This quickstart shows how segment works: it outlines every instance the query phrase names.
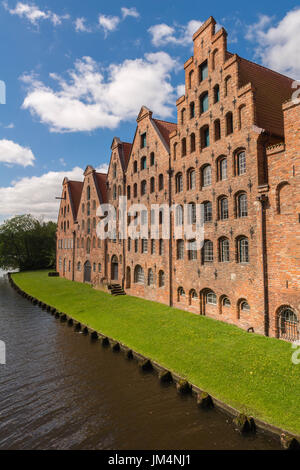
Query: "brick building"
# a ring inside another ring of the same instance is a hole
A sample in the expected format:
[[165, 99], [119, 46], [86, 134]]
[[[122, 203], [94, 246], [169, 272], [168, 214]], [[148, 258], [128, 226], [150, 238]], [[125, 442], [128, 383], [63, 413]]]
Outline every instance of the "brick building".
[[[154, 119], [150, 110], [143, 106], [137, 119], [137, 127], [132, 143], [125, 143], [114, 137], [108, 175], [97, 174], [91, 166], [86, 168], [83, 183], [64, 180], [62, 201], [58, 221], [57, 268], [61, 276], [102, 287], [118, 284], [129, 294], [157, 301], [234, 324], [259, 333], [291, 340], [299, 338], [298, 325], [300, 314], [300, 238], [299, 234], [300, 208], [299, 128], [300, 100], [291, 100], [293, 91], [291, 79], [240, 57], [227, 51], [227, 32], [222, 28], [215, 33], [215, 21], [211, 16], [193, 36], [194, 54], [185, 64], [185, 95], [177, 100], [177, 124]], [[129, 214], [125, 225], [138, 225], [145, 216], [148, 228], [139, 239], [119, 239], [119, 214], [116, 215], [117, 231], [107, 240], [97, 240], [96, 225], [100, 219], [96, 215], [97, 206], [105, 201], [117, 208], [119, 196], [126, 196]], [[198, 203], [204, 208], [204, 243], [200, 251], [191, 239], [174, 237], [175, 226], [186, 216], [193, 226]], [[152, 204], [160, 204], [157, 222], [160, 236], [156, 240], [150, 231]], [[165, 218], [164, 207], [174, 206], [170, 220]], [[145, 214], [133, 211], [136, 203], [145, 205]], [[162, 229], [168, 226], [170, 233], [169, 239], [160, 238]]]

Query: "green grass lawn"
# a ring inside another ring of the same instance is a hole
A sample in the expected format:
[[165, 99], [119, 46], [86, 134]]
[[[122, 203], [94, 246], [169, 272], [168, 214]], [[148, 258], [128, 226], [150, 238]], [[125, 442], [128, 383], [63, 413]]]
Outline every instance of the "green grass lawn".
[[293, 351], [291, 344], [275, 339], [247, 333], [234, 326], [156, 303], [133, 297], [114, 297], [108, 294], [94, 290], [88, 285], [72, 282], [58, 278], [48, 278], [47, 272], [29, 272], [13, 274], [14, 281], [29, 294], [67, 314], [81, 322], [123, 343], [173, 371], [185, 377], [192, 383], [230, 405], [257, 418], [300, 435], [300, 365], [295, 365], [290, 361]]

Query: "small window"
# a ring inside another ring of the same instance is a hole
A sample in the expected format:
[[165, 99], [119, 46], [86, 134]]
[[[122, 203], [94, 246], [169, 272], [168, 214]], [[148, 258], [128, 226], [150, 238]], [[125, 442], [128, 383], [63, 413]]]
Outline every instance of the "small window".
[[237, 216], [240, 218], [247, 217], [248, 215], [248, 211], [247, 194], [245, 193], [241, 193], [243, 194], [238, 195], [237, 200]]
[[135, 183], [134, 186], [134, 192], [133, 190], [134, 194], [135, 199], [137, 196], [137, 183]]
[[187, 178], [188, 180], [188, 189], [191, 190], [195, 189], [196, 187], [196, 173], [194, 169], [190, 169], [188, 172]]
[[213, 261], [213, 244], [210, 240], [206, 240], [204, 243], [202, 250], [203, 250], [203, 263], [212, 263]]
[[165, 285], [165, 275], [163, 271], [159, 271], [159, 287], [164, 287]]
[[192, 240], [188, 241], [188, 259], [191, 260], [196, 260], [197, 258], [197, 245], [196, 240]]
[[249, 243], [247, 238], [245, 237], [240, 237], [237, 242], [238, 254], [238, 262], [241, 263], [248, 263], [249, 261]]
[[242, 175], [246, 173], [246, 155], [244, 151], [241, 151], [237, 156], [237, 173], [238, 175]]
[[190, 137], [190, 150], [192, 152], [190, 153], [195, 152], [196, 148], [196, 142], [195, 135], [193, 132]]
[[186, 138], [183, 138], [181, 142], [181, 153], [182, 157], [186, 156], [187, 151], [186, 146]]
[[212, 203], [209, 201], [207, 201], [203, 203], [204, 217], [204, 222], [211, 222], [212, 220]]
[[204, 92], [200, 97], [200, 114], [204, 113], [204, 112], [208, 111], [209, 107], [209, 101], [208, 92]]
[[184, 240], [177, 240], [177, 259], [179, 260], [183, 260], [184, 258]]
[[152, 152], [150, 155], [150, 166], [154, 166], [155, 162], [155, 154]]
[[159, 255], [162, 255], [160, 256], [164, 255], [164, 240], [160, 239], [159, 242]]
[[134, 161], [133, 168], [134, 166], [134, 173], [137, 173], [137, 161]]
[[153, 238], [151, 241], [151, 253], [152, 255], [156, 253], [156, 248], [155, 241]]
[[223, 302], [222, 300], [222, 305], [225, 307], [231, 307], [231, 303], [228, 297], [224, 297]]
[[215, 293], [211, 291], [207, 293], [206, 298], [206, 303], [212, 305], [217, 305], [217, 297]]
[[219, 102], [220, 98], [220, 91], [219, 86], [217, 83], [214, 87], [213, 91], [214, 93], [214, 103], [215, 103]]
[[137, 265], [135, 269], [134, 276], [134, 282], [138, 284], [144, 284], [144, 272], [141, 266], [139, 265]]
[[175, 212], [176, 226], [182, 226], [183, 224], [183, 209], [181, 205], [177, 205], [176, 208]]
[[145, 148], [147, 144], [146, 133], [143, 133], [141, 136], [141, 148]]
[[202, 173], [202, 186], [205, 187], [210, 186], [212, 183], [212, 172], [211, 165], [207, 165], [203, 168]]
[[141, 196], [145, 195], [146, 194], [146, 190], [147, 186], [146, 180], [143, 180], [141, 183]]
[[206, 79], [208, 76], [208, 64], [206, 59], [199, 67], [199, 83]]
[[163, 190], [164, 186], [164, 179], [163, 174], [160, 174], [159, 177], [159, 191]]
[[220, 119], [216, 119], [214, 122], [214, 137], [215, 141], [216, 141], [220, 140], [221, 136], [221, 130]]
[[154, 283], [154, 276], [153, 271], [154, 270], [150, 269], [148, 271], [148, 286], [152, 286]]
[[146, 156], [145, 158], [145, 156], [141, 158], [141, 170], [143, 170], [147, 168]]
[[182, 173], [178, 173], [176, 176], [175, 180], [176, 186], [176, 193], [182, 192], [183, 190], [183, 178]]
[[89, 185], [87, 188], [87, 200], [90, 200], [91, 196], [91, 192], [90, 187]]
[[155, 178], [153, 177], [151, 177], [150, 182], [150, 193], [156, 192], [155, 191]]
[[219, 218], [220, 220], [224, 220], [228, 219], [229, 215], [228, 204], [228, 199], [227, 197], [223, 197], [219, 199]]
[[219, 242], [219, 258], [220, 262], [229, 262], [230, 260], [229, 244], [229, 240], [226, 238], [222, 238]]
[[196, 204], [193, 202], [192, 202], [188, 204], [188, 220], [189, 224], [196, 224]]
[[148, 252], [148, 240], [146, 239], [142, 239], [142, 252], [143, 254], [147, 254]]
[[207, 124], [200, 129], [201, 149], [209, 147], [210, 143], [209, 127]]
[[194, 118], [195, 116], [195, 104], [196, 103], [192, 102], [190, 104], [190, 119]]
[[246, 312], [250, 311], [250, 307], [247, 301], [243, 301], [241, 304], [241, 308], [240, 306], [241, 311], [248, 311]]
[[233, 117], [232, 112], [228, 112], [226, 115], [225, 119], [226, 121], [226, 135], [229, 135], [233, 133]]

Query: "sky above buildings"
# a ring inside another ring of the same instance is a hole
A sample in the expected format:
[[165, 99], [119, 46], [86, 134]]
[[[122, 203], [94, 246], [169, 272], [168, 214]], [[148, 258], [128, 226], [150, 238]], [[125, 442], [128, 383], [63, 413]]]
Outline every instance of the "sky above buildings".
[[[183, 92], [184, 79], [183, 64], [192, 54], [192, 35], [211, 14], [228, 32], [228, 49], [232, 52], [300, 80], [300, 5], [293, 1], [275, 2], [271, 0], [246, 2], [235, 1], [195, 2], [191, 0], [113, 1], [85, 0], [38, 0], [34, 2], [8, 0], [0, 3], [0, 80], [6, 83], [6, 104], [0, 104], [0, 222], [15, 214], [29, 213], [49, 219], [55, 219], [59, 207], [55, 197], [60, 195], [62, 178], [66, 175], [71, 179], [81, 179], [83, 171], [88, 164], [105, 171], [110, 157], [110, 148], [114, 135], [131, 142], [135, 131], [136, 117], [142, 105], [149, 107], [157, 118], [176, 121], [175, 101]], [[4, 98], [0, 88], [0, 102]]]

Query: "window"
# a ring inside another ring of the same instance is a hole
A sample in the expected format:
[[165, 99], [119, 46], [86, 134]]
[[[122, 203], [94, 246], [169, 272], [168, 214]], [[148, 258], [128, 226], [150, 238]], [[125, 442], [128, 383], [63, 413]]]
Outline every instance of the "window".
[[142, 252], [143, 254], [147, 254], [148, 252], [148, 240], [146, 239], [142, 239]]
[[150, 155], [150, 166], [154, 166], [155, 162], [155, 154], [152, 152]]
[[220, 140], [221, 136], [221, 131], [220, 120], [218, 119], [217, 118], [214, 122], [214, 137], [215, 141], [216, 141]]
[[206, 303], [212, 305], [217, 305], [217, 297], [215, 293], [211, 291], [209, 291], [206, 295]]
[[141, 136], [141, 148], [145, 148], [147, 144], [146, 133], [143, 133]]
[[137, 161], [134, 161], [133, 165], [133, 169], [134, 173], [137, 173]]
[[87, 216], [90, 216], [90, 204], [88, 201], [87, 206]]
[[141, 165], [140, 163], [141, 170], [143, 170], [147, 168], [146, 156], [145, 158], [145, 156], [141, 158]]
[[246, 312], [250, 311], [250, 307], [247, 301], [243, 301], [241, 304], [240, 309], [242, 311], [248, 311]]
[[200, 97], [200, 114], [204, 113], [204, 112], [208, 111], [209, 105], [209, 101], [208, 92], [204, 92]]
[[152, 286], [154, 283], [154, 277], [152, 269], [149, 269], [148, 272], [148, 286]]
[[238, 113], [238, 117], [239, 123], [238, 121], [239, 127], [239, 129], [242, 129], [244, 125], [246, 116], [245, 115], [246, 107], [245, 105], [241, 105], [239, 108]]
[[227, 178], [227, 160], [226, 158], [222, 158], [218, 161], [219, 179], [220, 181], [228, 179]]
[[159, 271], [159, 287], [164, 287], [165, 285], [165, 275], [163, 271]]
[[151, 253], [152, 255], [156, 253], [156, 248], [155, 241], [153, 238], [151, 241]]
[[238, 258], [238, 262], [241, 263], [248, 263], [249, 261], [249, 243], [247, 238], [245, 237], [241, 237], [237, 239]]
[[93, 272], [96, 272], [96, 263], [93, 263]]
[[185, 120], [185, 111], [186, 111], [184, 107], [181, 111], [181, 124], [184, 124]]
[[189, 190], [192, 190], [196, 188], [196, 173], [194, 169], [189, 169], [187, 175], [187, 181], [188, 185], [187, 185]]
[[131, 197], [131, 187], [129, 186], [127, 186], [127, 199], [130, 199]]
[[138, 239], [135, 239], [134, 241], [135, 253], [139, 252], [138, 251]]
[[162, 190], [163, 190], [164, 186], [164, 179], [163, 174], [160, 174], [159, 177], [159, 191]]
[[206, 59], [199, 67], [199, 83], [206, 79], [208, 76], [208, 64]]
[[135, 183], [134, 186], [134, 196], [136, 199], [137, 195], [137, 183]]
[[178, 173], [175, 178], [176, 186], [176, 193], [182, 192], [183, 190], [183, 178], [182, 173]]
[[197, 293], [195, 289], [192, 289], [190, 292], [189, 296], [190, 304], [193, 300], [194, 301], [198, 299], [198, 297]]
[[196, 222], [196, 204], [193, 202], [192, 202], [188, 204], [188, 220], [189, 224], [195, 224]]
[[193, 80], [194, 72], [192, 69], [189, 73], [189, 82], [188, 80], [189, 89], [191, 89], [193, 85]]
[[221, 238], [219, 241], [219, 261], [222, 262], [228, 262], [230, 261], [229, 244], [229, 240], [226, 238]]
[[127, 244], [127, 248], [130, 253], [131, 250], [131, 239], [132, 238], [128, 237]]
[[160, 209], [159, 212], [159, 224], [162, 225], [164, 221], [164, 213], [163, 209]]
[[102, 266], [100, 262], [98, 265], [98, 271], [100, 274], [102, 270]]
[[164, 240], [160, 239], [159, 242], [159, 255], [162, 255], [160, 256], [164, 255]]
[[193, 152], [196, 150], [196, 144], [195, 135], [193, 132], [190, 137], [190, 151]]
[[237, 175], [242, 175], [246, 173], [246, 156], [244, 151], [238, 153], [237, 158]]
[[88, 186], [87, 189], [87, 200], [90, 200], [91, 194], [90, 186]]
[[212, 220], [212, 203], [209, 201], [207, 201], [203, 203], [204, 217], [204, 222], [211, 222]]
[[144, 179], [141, 183], [141, 196], [145, 195], [146, 193], [146, 186], [147, 184], [145, 180]]
[[77, 269], [80, 273], [81, 269], [81, 264], [79, 261], [77, 264]]
[[197, 245], [196, 240], [190, 240], [188, 243], [188, 259], [191, 260], [196, 260], [197, 258]]
[[183, 138], [181, 142], [181, 153], [182, 157], [186, 156], [187, 151], [186, 148], [186, 138]]
[[91, 228], [90, 219], [88, 219], [87, 222], [87, 233], [90, 234], [91, 232]]
[[207, 124], [200, 129], [201, 147], [201, 148], [205, 148], [209, 146], [210, 144], [209, 130], [209, 126]]
[[184, 259], [184, 240], [177, 240], [177, 259], [180, 260]]
[[202, 173], [202, 185], [203, 187], [210, 186], [212, 183], [212, 172], [211, 165], [207, 165], [203, 168]]
[[214, 103], [215, 103], [219, 102], [220, 98], [220, 91], [219, 86], [217, 83], [214, 87], [213, 91], [214, 97]]
[[226, 197], [221, 197], [219, 200], [219, 220], [224, 220], [228, 219], [229, 215], [228, 206], [228, 198]]
[[177, 226], [181, 226], [183, 223], [183, 209], [181, 205], [177, 205], [176, 207], [175, 214], [176, 224]]
[[206, 240], [204, 243], [202, 250], [203, 250], [203, 263], [209, 263], [213, 262], [213, 244], [210, 240]]
[[233, 117], [232, 112], [228, 112], [226, 115], [225, 119], [226, 121], [226, 135], [229, 135], [233, 133]]
[[225, 96], [228, 96], [230, 94], [231, 90], [231, 76], [227, 76], [225, 79]]
[[138, 284], [144, 284], [144, 273], [143, 268], [139, 265], [138, 264], [135, 268], [134, 275], [134, 282]]
[[183, 288], [184, 287], [179, 287], [178, 290], [178, 302], [180, 302], [182, 297], [186, 298], [185, 297], [185, 292]]
[[117, 166], [115, 162], [113, 165], [113, 178], [116, 178], [117, 176]]
[[195, 116], [195, 103], [193, 102], [191, 102], [189, 106], [190, 110], [190, 119], [194, 118]]
[[151, 177], [150, 182], [150, 193], [156, 192], [155, 191], [155, 178], [153, 177]]
[[249, 216], [248, 215], [248, 211], [247, 194], [245, 193], [243, 193], [237, 196], [237, 216], [240, 218]]
[[173, 153], [174, 161], [176, 159], [177, 153], [177, 145], [179, 144], [175, 143], [174, 142], [173, 149]]
[[117, 198], [117, 188], [115, 184], [113, 187], [113, 199], [116, 200]]
[[224, 297], [222, 301], [222, 305], [225, 307], [231, 307], [231, 303], [228, 297]]

